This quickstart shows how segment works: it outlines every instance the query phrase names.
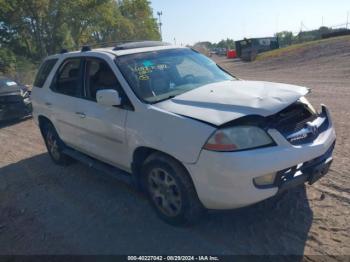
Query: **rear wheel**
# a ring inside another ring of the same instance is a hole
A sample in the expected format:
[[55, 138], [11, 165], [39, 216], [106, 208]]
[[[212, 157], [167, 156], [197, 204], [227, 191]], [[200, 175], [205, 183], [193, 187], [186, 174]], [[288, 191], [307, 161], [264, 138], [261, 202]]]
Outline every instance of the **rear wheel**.
[[63, 151], [65, 146], [63, 142], [59, 137], [54, 127], [51, 123], [47, 123], [43, 128], [42, 126], [42, 132], [47, 149], [50, 156], [54, 163], [58, 164], [59, 165], [67, 165], [71, 163], [72, 159], [68, 156], [63, 153]]
[[172, 225], [180, 225], [193, 224], [202, 216], [204, 209], [199, 200], [191, 180], [187, 172], [183, 166], [175, 160], [167, 156], [157, 153], [147, 159], [143, 167], [143, 186], [147, 194], [152, 205], [160, 218]]

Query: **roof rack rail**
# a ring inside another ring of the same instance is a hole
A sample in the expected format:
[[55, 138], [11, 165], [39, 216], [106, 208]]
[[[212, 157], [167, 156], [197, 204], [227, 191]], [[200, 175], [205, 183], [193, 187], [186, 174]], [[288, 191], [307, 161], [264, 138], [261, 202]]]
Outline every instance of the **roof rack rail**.
[[62, 50], [61, 48], [60, 54], [68, 53], [68, 50], [64, 48]]
[[92, 50], [90, 46], [89, 45], [86, 45], [82, 46], [81, 52], [85, 52], [90, 51]]
[[99, 48], [112, 47], [121, 44], [133, 42], [140, 42], [144, 40], [129, 40], [125, 41], [111, 41], [105, 42], [91, 43], [87, 43], [82, 46], [88, 46], [92, 48]]
[[113, 50], [118, 50], [129, 49], [145, 47], [160, 46], [171, 45], [168, 43], [159, 41], [139, 40], [126, 40], [122, 41], [114, 41], [95, 43], [87, 44], [82, 47], [87, 46], [91, 48], [97, 48], [114, 47]]
[[153, 47], [160, 46], [169, 46], [170, 44], [170, 43], [159, 41], [137, 41], [139, 42], [132, 41], [134, 42], [123, 43], [119, 44], [113, 48], [114, 51], [119, 50], [123, 50], [139, 48]]

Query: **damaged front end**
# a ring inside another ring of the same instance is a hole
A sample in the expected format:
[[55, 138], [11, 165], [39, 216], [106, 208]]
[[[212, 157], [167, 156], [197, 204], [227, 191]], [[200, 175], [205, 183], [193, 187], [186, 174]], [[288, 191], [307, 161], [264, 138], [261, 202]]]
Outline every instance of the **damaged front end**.
[[296, 146], [311, 143], [322, 133], [329, 128], [331, 124], [331, 120], [329, 117], [329, 113], [327, 109], [323, 104], [321, 107], [321, 111], [317, 112], [307, 100], [303, 97], [277, 113], [266, 117], [258, 115], [249, 115], [227, 123], [219, 127], [225, 127], [245, 125], [250, 125], [257, 126], [268, 132], [269, 129], [274, 129], [278, 131], [291, 145]]
[[17, 119], [25, 117], [30, 116], [32, 112], [32, 104], [30, 98], [30, 91], [25, 88], [21, 88], [20, 90], [21, 91], [0, 93], [0, 121], [8, 120]]
[[295, 146], [304, 144], [311, 143], [323, 132], [329, 128], [331, 119], [328, 116], [327, 108], [322, 105], [320, 114], [307, 102], [307, 100], [303, 97], [278, 113], [271, 116], [267, 118], [268, 127], [275, 129], [281, 133], [289, 143]]

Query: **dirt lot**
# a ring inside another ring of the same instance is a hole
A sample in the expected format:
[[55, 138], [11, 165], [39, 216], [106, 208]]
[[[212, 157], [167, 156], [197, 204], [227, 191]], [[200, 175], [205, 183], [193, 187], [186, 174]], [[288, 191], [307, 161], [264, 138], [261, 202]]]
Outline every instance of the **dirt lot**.
[[[37, 128], [31, 120], [3, 125], [0, 132], [0, 254], [187, 254], [305, 254], [350, 255], [350, 141], [348, 136], [350, 128], [350, 40], [344, 39], [340, 41], [331, 41], [314, 48], [310, 48], [278, 58], [252, 63], [235, 62], [217, 58], [220, 64], [241, 78], [283, 82], [308, 86], [313, 89], [309, 99], [316, 105], [322, 103], [328, 104], [333, 114], [338, 137], [335, 152], [335, 161], [329, 174], [315, 185], [289, 191], [276, 205], [273, 199], [241, 210], [222, 212], [211, 212], [197, 225], [191, 228], [175, 228], [161, 222], [152, 211], [145, 198], [130, 187], [83, 165], [78, 163], [65, 168], [59, 167], [52, 164], [47, 154]], [[344, 260], [345, 257], [334, 256], [334, 260]]]

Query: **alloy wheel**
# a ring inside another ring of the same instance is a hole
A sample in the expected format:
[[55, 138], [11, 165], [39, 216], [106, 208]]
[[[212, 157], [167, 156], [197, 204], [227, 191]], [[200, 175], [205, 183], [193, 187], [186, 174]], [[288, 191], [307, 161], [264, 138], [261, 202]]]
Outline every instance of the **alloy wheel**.
[[148, 178], [148, 185], [150, 194], [152, 200], [160, 211], [167, 216], [173, 217], [179, 214], [181, 210], [182, 206], [182, 200], [180, 190], [178, 185], [175, 179], [165, 170], [161, 168], [155, 168], [150, 171]]
[[52, 156], [55, 160], [59, 160], [60, 158], [60, 153], [59, 151], [58, 142], [55, 136], [52, 131], [53, 130], [48, 130], [47, 137], [47, 145], [48, 149]]

